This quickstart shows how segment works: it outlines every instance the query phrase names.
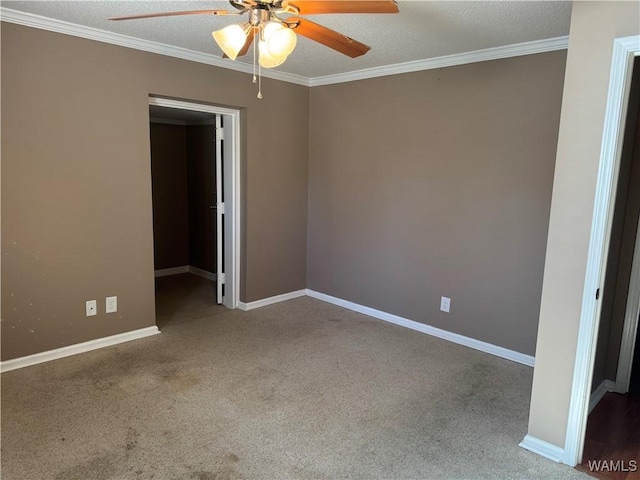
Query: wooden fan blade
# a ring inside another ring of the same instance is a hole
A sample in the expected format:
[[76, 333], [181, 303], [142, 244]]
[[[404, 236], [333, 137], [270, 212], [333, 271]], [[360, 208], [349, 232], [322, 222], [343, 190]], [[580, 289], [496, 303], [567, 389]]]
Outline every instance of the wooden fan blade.
[[[241, 50], [238, 52], [237, 57], [243, 56], [246, 55], [250, 48], [256, 34], [256, 29], [252, 28], [250, 32], [248, 33], [246, 42], [245, 43]], [[230, 58], [225, 54], [223, 54], [223, 58]]]
[[291, 0], [287, 2], [282, 6], [291, 5], [298, 8], [300, 15], [319, 14], [359, 13], [398, 13], [398, 7], [395, 0], [350, 0]]
[[308, 20], [298, 17], [289, 17], [286, 22], [290, 27], [294, 29], [294, 32], [326, 46], [346, 55], [353, 58], [363, 55], [369, 51], [370, 47], [340, 33]]
[[168, 12], [145, 14], [129, 16], [114, 17], [107, 19], [110, 20], [116, 21], [127, 20], [148, 18], [161, 17], [171, 16], [190, 15], [224, 15], [237, 14], [235, 13], [231, 13], [226, 10], [194, 10], [192, 11], [180, 11]]
[[247, 34], [247, 39], [244, 45], [240, 51], [239, 52], [237, 56], [242, 56], [246, 55], [250, 48], [257, 32], [257, 29], [252, 28], [248, 35]]

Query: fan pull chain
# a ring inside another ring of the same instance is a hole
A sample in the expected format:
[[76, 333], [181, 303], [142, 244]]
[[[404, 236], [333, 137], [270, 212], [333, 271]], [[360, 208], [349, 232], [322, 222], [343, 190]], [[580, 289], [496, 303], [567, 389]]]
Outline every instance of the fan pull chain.
[[256, 81], [256, 55], [257, 45], [259, 41], [261, 31], [259, 30], [254, 34], [253, 51], [253, 83], [258, 83], [258, 89], [257, 98], [262, 99], [263, 97], [261, 91], [261, 67], [258, 63], [258, 75]]
[[[253, 46], [253, 82], [255, 85], [256, 81], [256, 42], [254, 37]], [[255, 35], [253, 32], [251, 33], [254, 35]]]

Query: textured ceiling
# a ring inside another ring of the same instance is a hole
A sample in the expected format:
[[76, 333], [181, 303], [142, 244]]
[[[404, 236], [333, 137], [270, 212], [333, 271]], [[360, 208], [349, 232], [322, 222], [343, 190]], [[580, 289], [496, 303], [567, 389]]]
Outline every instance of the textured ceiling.
[[[400, 14], [310, 15], [306, 17], [371, 46], [372, 50], [360, 58], [352, 59], [300, 36], [295, 52], [277, 70], [310, 78], [325, 76], [491, 48], [568, 35], [571, 11], [571, 1], [398, 1]], [[183, 16], [111, 22], [106, 19], [112, 16], [181, 10], [216, 9], [234, 9], [225, 1], [1, 1], [2, 7], [42, 16], [217, 56], [222, 54], [211, 36], [211, 32], [232, 23], [244, 22], [244, 17]], [[238, 61], [250, 64], [252, 59], [250, 54]]]

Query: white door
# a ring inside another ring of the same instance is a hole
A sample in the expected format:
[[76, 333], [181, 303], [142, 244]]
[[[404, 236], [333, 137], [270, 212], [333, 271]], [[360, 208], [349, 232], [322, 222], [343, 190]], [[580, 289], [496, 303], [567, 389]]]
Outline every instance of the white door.
[[222, 127], [222, 120], [221, 115], [216, 115], [216, 149], [215, 156], [216, 166], [215, 170], [216, 178], [216, 265], [216, 298], [217, 304], [223, 304], [223, 299], [225, 278], [224, 273], [224, 213], [223, 185], [222, 154], [222, 144], [224, 136], [224, 131]]

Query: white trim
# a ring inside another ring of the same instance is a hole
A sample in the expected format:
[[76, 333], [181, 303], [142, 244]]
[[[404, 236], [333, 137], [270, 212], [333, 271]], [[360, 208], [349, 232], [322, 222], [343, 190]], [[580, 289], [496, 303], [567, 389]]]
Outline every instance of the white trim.
[[615, 392], [623, 394], [627, 393], [629, 389], [632, 370], [636, 338], [640, 313], [640, 221], [637, 226], [634, 250], [626, 303], [622, 338], [620, 347], [615, 386]]
[[[460, 65], [478, 62], [541, 53], [566, 49], [568, 45], [568, 37], [564, 36], [509, 45], [415, 61], [370, 68], [352, 72], [308, 78], [303, 76], [270, 69], [262, 69], [262, 76], [268, 78], [310, 87], [340, 83], [372, 78]], [[121, 46], [224, 68], [249, 74], [253, 73], [253, 66], [247, 63], [225, 59], [209, 54], [119, 34], [3, 7], [0, 7], [0, 16], [2, 21]]]
[[225, 201], [225, 271], [226, 285], [223, 303], [227, 308], [233, 309], [238, 307], [240, 288], [240, 243], [241, 235], [240, 224], [241, 200], [240, 167], [241, 150], [240, 133], [240, 110], [231, 108], [180, 101], [151, 96], [149, 100], [149, 105], [185, 110], [211, 113], [223, 116], [225, 128], [228, 133], [228, 137], [225, 142], [224, 188], [227, 193]]
[[229, 308], [237, 308], [239, 303], [240, 287], [241, 227], [241, 173], [240, 169], [241, 159], [241, 138], [240, 111], [237, 110], [223, 114], [223, 123], [226, 133], [223, 145], [223, 188], [225, 192], [224, 214], [224, 235], [225, 255], [224, 271], [225, 293], [222, 304]]
[[502, 358], [533, 367], [535, 362], [535, 357], [528, 355], [458, 334], [417, 322], [395, 315], [374, 309], [309, 289], [305, 289], [271, 297], [247, 303], [242, 302], [238, 304], [239, 309], [246, 311], [304, 296], [307, 296], [385, 321], [449, 341]]
[[354, 311], [385, 321], [392, 323], [461, 345], [509, 360], [529, 366], [534, 366], [535, 360], [533, 356], [528, 355], [458, 334], [444, 330], [388, 313], [315, 291], [307, 289], [306, 294], [311, 297]]
[[227, 115], [233, 115], [238, 114], [238, 110], [232, 108], [182, 101], [169, 99], [153, 95], [149, 97], [149, 105], [176, 109], [200, 112], [207, 113]]
[[0, 370], [2, 373], [66, 357], [99, 349], [155, 335], [160, 333], [156, 325], [144, 328], [76, 344], [6, 361], [0, 363]]
[[223, 140], [224, 134], [221, 115], [215, 115], [215, 152], [213, 162], [214, 162], [215, 176], [214, 180], [215, 184], [215, 203], [216, 209], [215, 213], [216, 233], [215, 257], [216, 261], [215, 269], [216, 273], [216, 277], [221, 279], [216, 285], [216, 300], [217, 304], [223, 304], [224, 298], [223, 294], [224, 290], [224, 225], [225, 216], [224, 209], [223, 187], [224, 181], [223, 165], [224, 161], [223, 154]]
[[297, 298], [307, 295], [307, 290], [299, 290], [267, 298], [247, 303], [240, 302], [238, 306], [241, 310], [247, 311], [278, 303]]
[[559, 447], [539, 439], [530, 435], [526, 435], [523, 440], [519, 445], [521, 447], [532, 452], [559, 463], [563, 460], [565, 453], [563, 449]]
[[574, 467], [580, 462], [583, 450], [598, 330], [601, 303], [595, 299], [595, 292], [603, 283], [611, 226], [610, 228], [619, 163], [634, 56], [640, 55], [640, 35], [616, 39], [614, 43], [609, 86], [598, 175], [595, 195], [592, 225], [584, 286], [573, 379], [564, 452], [564, 463]]
[[348, 82], [372, 78], [454, 66], [486, 61], [520, 56], [554, 51], [568, 49], [568, 36], [533, 41], [450, 55], [427, 59], [377, 67], [339, 74], [310, 78], [309, 83], [311, 87]]
[[156, 278], [161, 277], [169, 276], [179, 274], [188, 273], [190, 269], [190, 266], [186, 265], [184, 266], [174, 267], [163, 269], [153, 271]]
[[[144, 40], [91, 27], [84, 26], [42, 16], [2, 7], [0, 7], [0, 16], [2, 21], [73, 36], [134, 49], [228, 69], [249, 74], [253, 74], [253, 65], [223, 58], [215, 55], [204, 53], [147, 40]], [[309, 87], [309, 80], [305, 77], [276, 70], [262, 69], [262, 77], [288, 82]]]
[[615, 382], [605, 379], [600, 384], [596, 390], [591, 393], [589, 404], [589, 408], [588, 412], [591, 413], [593, 410], [602, 399], [606, 393], [615, 391]]
[[214, 273], [195, 267], [190, 265], [188, 268], [188, 272], [192, 274], [196, 275], [209, 280], [216, 281], [217, 277], [218, 276]]

